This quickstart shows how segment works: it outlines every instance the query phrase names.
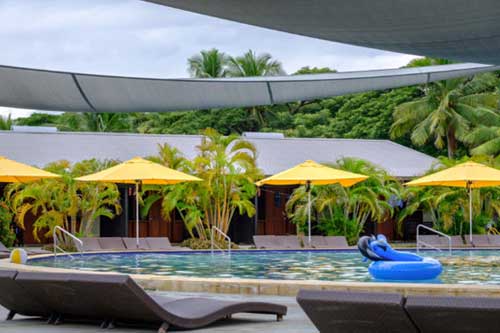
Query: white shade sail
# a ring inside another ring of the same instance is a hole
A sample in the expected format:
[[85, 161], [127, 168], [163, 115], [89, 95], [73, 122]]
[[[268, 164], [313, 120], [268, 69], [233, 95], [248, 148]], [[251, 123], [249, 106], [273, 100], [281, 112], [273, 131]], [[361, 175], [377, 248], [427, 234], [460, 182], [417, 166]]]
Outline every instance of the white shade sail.
[[378, 90], [412, 85], [465, 76], [496, 70], [500, 67], [475, 64], [454, 64], [450, 65], [395, 69], [308, 75], [240, 78], [206, 79], [161, 79], [109, 76], [52, 71], [4, 66], [0, 66], [0, 106], [7, 107], [57, 111], [106, 112], [162, 112], [184, 110], [238, 107], [277, 104], [302, 100], [308, 100], [373, 90]]

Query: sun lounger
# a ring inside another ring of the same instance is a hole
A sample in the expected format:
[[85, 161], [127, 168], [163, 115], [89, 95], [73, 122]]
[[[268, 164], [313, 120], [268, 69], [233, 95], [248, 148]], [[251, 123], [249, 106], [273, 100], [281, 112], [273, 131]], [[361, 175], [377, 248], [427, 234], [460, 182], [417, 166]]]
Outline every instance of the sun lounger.
[[[463, 240], [462, 236], [458, 235], [454, 235], [456, 236], [451, 236], [451, 244], [452, 248], [454, 248], [465, 247], [466, 245]], [[445, 241], [445, 246], [448, 246], [448, 242], [446, 238]]]
[[146, 241], [148, 245], [150, 250], [171, 251], [191, 251], [191, 249], [186, 247], [174, 246], [171, 244], [168, 237], [148, 237], [144, 239]]
[[429, 248], [435, 247], [436, 248], [440, 248], [444, 246], [444, 242], [443, 241], [444, 237], [440, 237], [439, 235], [421, 235], [420, 234], [419, 239], [423, 244], [422, 245]]
[[97, 239], [100, 245], [103, 250], [126, 250], [126, 248], [121, 237], [102, 237]]
[[286, 249], [300, 249], [302, 248], [300, 240], [296, 235], [289, 235], [285, 236], [275, 236], [275, 240], [276, 239], [278, 244], [280, 244], [281, 248]]
[[498, 332], [500, 329], [500, 298], [484, 298], [462, 297], [408, 296], [405, 306], [407, 311], [421, 332], [452, 332], [456, 333], [465, 332]]
[[325, 240], [325, 237], [323, 236], [313, 235], [315, 236], [311, 236], [311, 243], [309, 246], [308, 236], [303, 236], [303, 241], [305, 246], [315, 248], [327, 248], [328, 246]]
[[404, 299], [401, 295], [388, 293], [369, 293], [338, 291], [321, 291], [301, 290], [297, 297], [298, 303], [317, 328], [322, 333], [352, 332], [361, 333], [414, 332], [418, 332], [403, 308]]
[[[39, 249], [36, 250], [27, 248], [23, 248], [27, 253], [29, 255], [49, 254], [53, 253], [50, 251]], [[0, 258], [8, 258], [10, 255], [11, 250], [8, 249], [4, 244], [0, 242]]]
[[21, 287], [15, 280], [17, 273], [16, 271], [0, 271], [0, 305], [4, 307], [10, 311], [6, 320], [11, 320], [17, 314], [32, 316], [49, 317], [51, 313], [44, 305], [40, 303], [28, 292]]
[[495, 247], [500, 248], [500, 235], [488, 235], [488, 239], [491, 246]]
[[80, 248], [78, 249], [84, 252], [101, 251], [103, 250], [99, 242], [98, 238], [86, 237], [87, 238], [83, 238], [79, 239], [83, 242], [82, 248]]
[[[490, 242], [487, 234], [482, 234], [480, 235], [472, 235], [472, 246], [481, 248], [494, 247]], [[469, 235], [465, 235], [466, 242], [469, 246], [470, 244], [470, 239]]]
[[127, 250], [150, 250], [151, 248], [145, 238], [139, 238], [139, 247], [137, 247], [137, 242], [136, 238], [122, 238], [123, 242], [124, 243]]
[[257, 249], [278, 249], [283, 248], [283, 244], [281, 244], [281, 241], [273, 235], [254, 235], [253, 237], [254, 243]]
[[349, 246], [345, 237], [343, 236], [325, 236], [324, 238], [326, 243], [329, 248], [340, 249], [344, 249], [349, 248]]
[[16, 278], [16, 282], [36, 298], [43, 301], [45, 306], [57, 315], [56, 323], [66, 319], [82, 319], [102, 322], [101, 327], [113, 327], [117, 324], [136, 324], [141, 325], [152, 324], [161, 325], [159, 332], [166, 332], [171, 327], [186, 329], [200, 328], [221, 319], [230, 317], [236, 313], [256, 313], [276, 315], [279, 321], [286, 313], [287, 307], [277, 304], [257, 302], [243, 302], [220, 300], [205, 298], [191, 298], [177, 299], [168, 297], [152, 296], [147, 293], [130, 278], [126, 275], [89, 274], [20, 272]]

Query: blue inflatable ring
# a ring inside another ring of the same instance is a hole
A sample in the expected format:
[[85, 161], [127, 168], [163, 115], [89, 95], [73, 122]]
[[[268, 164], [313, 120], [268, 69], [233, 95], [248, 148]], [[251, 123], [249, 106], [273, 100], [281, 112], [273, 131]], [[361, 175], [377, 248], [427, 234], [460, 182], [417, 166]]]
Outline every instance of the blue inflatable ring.
[[438, 260], [431, 258], [425, 257], [420, 261], [378, 261], [372, 262], [369, 266], [369, 272], [372, 276], [374, 278], [378, 280], [385, 280], [404, 281], [431, 280], [437, 278], [442, 272], [442, 265]]

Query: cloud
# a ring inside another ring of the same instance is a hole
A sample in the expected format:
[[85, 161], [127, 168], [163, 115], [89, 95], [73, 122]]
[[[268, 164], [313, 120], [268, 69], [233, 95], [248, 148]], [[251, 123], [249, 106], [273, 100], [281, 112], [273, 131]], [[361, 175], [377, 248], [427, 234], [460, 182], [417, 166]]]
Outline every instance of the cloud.
[[[326, 66], [343, 71], [401, 67], [415, 56], [404, 55], [339, 44], [236, 23], [182, 11], [137, 0], [102, 0], [98, 1], [78, 0], [2, 0], [0, 4], [0, 43], [4, 46], [0, 56], [0, 64], [18, 66], [81, 72], [133, 76], [164, 77], [187, 77], [186, 64], [187, 58], [203, 49], [216, 48], [233, 55], [238, 55], [250, 49], [260, 52], [268, 52], [282, 62], [287, 72], [291, 73], [303, 66]], [[0, 110], [1, 115], [6, 110]]]

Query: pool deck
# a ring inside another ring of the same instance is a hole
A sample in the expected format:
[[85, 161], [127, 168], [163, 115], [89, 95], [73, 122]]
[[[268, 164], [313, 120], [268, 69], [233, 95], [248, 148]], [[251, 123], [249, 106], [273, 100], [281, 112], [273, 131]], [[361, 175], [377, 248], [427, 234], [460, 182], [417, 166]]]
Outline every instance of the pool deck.
[[[171, 293], [155, 292], [159, 295], [167, 295], [171, 297], [189, 297], [193, 296], [202, 297], [211, 297], [220, 299], [241, 300], [255, 300], [271, 302], [282, 304], [288, 306], [288, 313], [281, 322], [277, 322], [274, 316], [251, 314], [240, 314], [234, 315], [232, 320], [224, 320], [204, 328], [195, 330], [178, 331], [181, 332], [213, 333], [220, 332], [237, 332], [288, 333], [292, 332], [301, 333], [313, 333], [317, 331], [296, 302], [294, 297], [239, 295], [228, 295], [197, 293]], [[69, 333], [106, 332], [93, 324], [65, 323], [59, 326], [49, 325], [43, 321], [20, 316], [11, 321], [2, 321], [7, 315], [7, 310], [0, 306], [0, 332], [5, 333]], [[111, 331], [115, 333], [136, 332], [152, 333], [157, 331], [153, 328], [147, 329], [129, 328], [119, 326]]]

